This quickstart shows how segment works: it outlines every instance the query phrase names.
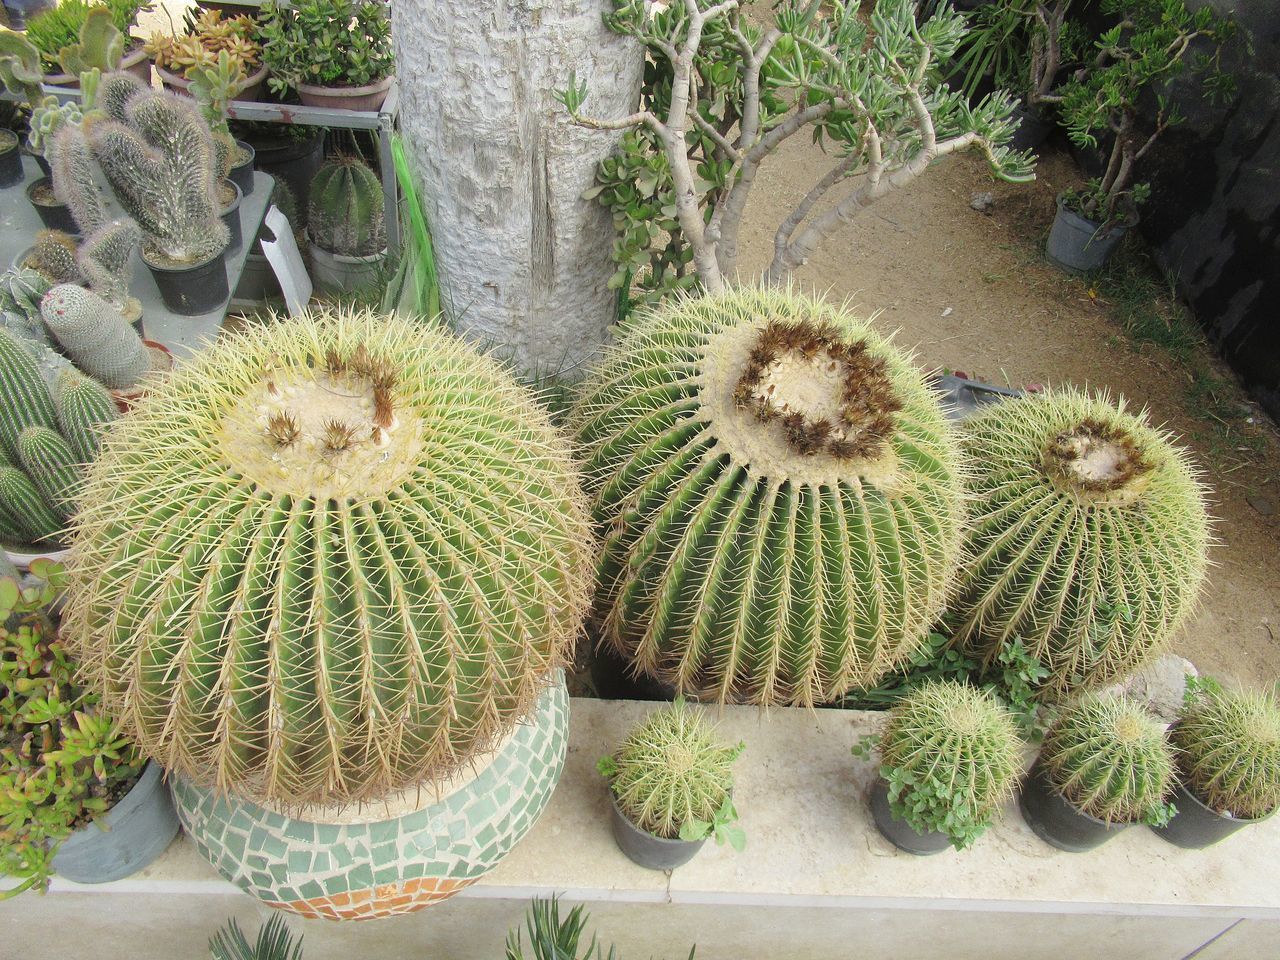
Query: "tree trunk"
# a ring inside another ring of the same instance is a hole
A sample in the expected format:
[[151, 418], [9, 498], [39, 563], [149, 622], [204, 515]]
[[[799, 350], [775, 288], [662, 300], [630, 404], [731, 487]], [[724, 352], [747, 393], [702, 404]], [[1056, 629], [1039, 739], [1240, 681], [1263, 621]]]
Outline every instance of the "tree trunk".
[[444, 303], [461, 332], [507, 356], [528, 373], [574, 373], [596, 353], [615, 314], [616, 294], [606, 286], [615, 268], [611, 258], [615, 232], [609, 212], [599, 204], [580, 197], [593, 184], [597, 163], [614, 148], [621, 134], [576, 127], [551, 93], [568, 85], [571, 70], [588, 85], [588, 109], [603, 119], [623, 116], [636, 108], [644, 58], [637, 42], [613, 34], [601, 20], [610, 0], [475, 0], [469, 3], [443, 3], [438, 0], [396, 0], [392, 20], [401, 101], [400, 124], [432, 231]]

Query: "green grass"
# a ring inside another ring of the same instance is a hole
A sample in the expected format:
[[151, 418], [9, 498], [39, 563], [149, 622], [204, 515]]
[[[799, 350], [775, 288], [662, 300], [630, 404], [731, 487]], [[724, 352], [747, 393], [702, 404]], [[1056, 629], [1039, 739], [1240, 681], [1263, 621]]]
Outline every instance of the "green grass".
[[1205, 344], [1205, 338], [1193, 319], [1175, 298], [1171, 282], [1161, 277], [1155, 266], [1146, 255], [1135, 251], [1132, 245], [1127, 245], [1093, 283], [1098, 295], [1110, 305], [1112, 317], [1135, 344], [1154, 344], [1183, 362], [1194, 360], [1197, 349]]

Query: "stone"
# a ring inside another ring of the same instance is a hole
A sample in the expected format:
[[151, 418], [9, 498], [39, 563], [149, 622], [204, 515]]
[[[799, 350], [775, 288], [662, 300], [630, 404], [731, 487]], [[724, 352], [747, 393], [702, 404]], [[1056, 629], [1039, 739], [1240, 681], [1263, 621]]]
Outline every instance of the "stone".
[[1258, 513], [1263, 516], [1268, 516], [1273, 515], [1275, 511], [1275, 507], [1271, 500], [1259, 495], [1255, 495], [1246, 497], [1246, 502]]
[[1183, 704], [1187, 676], [1199, 676], [1196, 667], [1183, 657], [1173, 654], [1164, 654], [1140, 668], [1121, 682], [1106, 688], [1106, 692], [1121, 694], [1146, 704], [1164, 722], [1171, 723], [1175, 720]]
[[989, 214], [994, 207], [995, 201], [993, 193], [989, 192], [978, 192], [973, 194], [970, 204], [971, 208], [979, 212]]

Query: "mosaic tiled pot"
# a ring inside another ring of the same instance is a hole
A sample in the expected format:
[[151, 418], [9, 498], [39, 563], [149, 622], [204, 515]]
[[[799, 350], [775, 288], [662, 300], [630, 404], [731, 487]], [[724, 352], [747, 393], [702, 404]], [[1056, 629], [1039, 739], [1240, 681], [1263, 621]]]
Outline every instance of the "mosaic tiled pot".
[[388, 810], [382, 803], [349, 810], [324, 822], [291, 818], [243, 799], [228, 797], [175, 777], [172, 790], [183, 825], [202, 854], [229, 880], [265, 903], [307, 916], [334, 919], [370, 919], [405, 913], [447, 898], [489, 872], [529, 830], [545, 807], [560, 776], [566, 754], [569, 704], [563, 680], [543, 692], [534, 717], [516, 728], [481, 765], [440, 790], [411, 790], [401, 795], [411, 808], [388, 820], [373, 819]]

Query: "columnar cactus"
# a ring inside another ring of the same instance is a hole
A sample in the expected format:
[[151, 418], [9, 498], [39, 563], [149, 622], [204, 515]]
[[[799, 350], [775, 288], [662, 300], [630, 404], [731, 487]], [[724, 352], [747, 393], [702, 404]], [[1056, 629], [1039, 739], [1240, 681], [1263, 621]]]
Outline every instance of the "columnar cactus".
[[599, 574], [598, 608], [604, 641], [642, 673], [702, 698], [769, 704], [812, 704], [832, 700], [854, 686], [870, 686], [920, 645], [950, 586], [960, 547], [963, 493], [956, 445], [937, 401], [905, 357], [844, 308], [784, 291], [742, 289], [724, 295], [678, 300], [633, 319], [598, 371], [584, 383], [572, 414], [597, 519], [605, 539]]
[[116, 389], [126, 389], [133, 386], [150, 368], [150, 355], [146, 346], [133, 328], [123, 320], [119, 311], [92, 291], [66, 283], [53, 288], [44, 298], [41, 309], [45, 324], [81, 368], [107, 386]]
[[313, 178], [310, 189], [308, 228], [312, 241], [324, 250], [341, 255], [357, 257], [371, 256], [382, 252], [386, 246], [383, 191], [377, 177], [363, 160], [354, 156], [338, 156], [327, 161]]
[[110, 395], [102, 384], [72, 368], [63, 371], [56, 380], [53, 391], [53, 397], [59, 431], [70, 444], [80, 464], [87, 464], [96, 459], [103, 430], [120, 415]]
[[141, 232], [136, 223], [127, 219], [110, 221], [85, 238], [80, 247], [78, 265], [91, 290], [118, 310], [123, 311], [130, 305], [129, 284], [132, 274], [131, 263], [133, 252], [141, 242]]
[[116, 71], [104, 75], [99, 84], [96, 100], [96, 108], [110, 119], [122, 124], [129, 123], [124, 107], [131, 98], [141, 92], [147, 92], [150, 88], [140, 79], [130, 72]]
[[19, 454], [19, 438], [23, 430], [30, 426], [56, 427], [56, 418], [54, 405], [35, 361], [15, 336], [7, 330], [0, 330], [0, 437], [8, 454], [9, 463], [17, 463]]
[[1219, 691], [1203, 695], [1185, 709], [1171, 731], [1184, 784], [1200, 801], [1218, 813], [1244, 819], [1254, 819], [1267, 816], [1280, 808], [1280, 707], [1274, 694], [1255, 691]]
[[37, 544], [57, 539], [63, 528], [63, 520], [49, 505], [31, 479], [20, 469], [10, 466], [0, 466], [0, 509], [10, 525], [20, 532], [23, 543]]
[[957, 593], [948, 618], [956, 641], [991, 663], [1005, 643], [1018, 638], [1051, 673], [1043, 686], [1057, 695], [1084, 686], [1105, 684], [1132, 669], [1167, 640], [1192, 609], [1203, 582], [1210, 535], [1203, 488], [1183, 451], [1145, 421], [1103, 398], [1067, 389], [996, 405], [968, 421], [965, 447], [973, 466], [970, 535]]
[[57, 199], [66, 204], [82, 235], [88, 236], [109, 222], [110, 217], [105, 199], [94, 178], [95, 162], [80, 124], [68, 124], [52, 136], [46, 152], [52, 175], [52, 186]]
[[224, 338], [160, 383], [108, 436], [82, 498], [64, 622], [109, 709], [148, 754], [174, 774], [289, 806], [368, 800], [459, 769], [524, 717], [577, 632], [588, 597], [590, 532], [567, 449], [529, 395], [496, 364], [442, 331], [373, 313], [339, 313], [280, 320]]
[[72, 515], [81, 480], [81, 465], [75, 452], [61, 434], [47, 427], [32, 426], [25, 429], [19, 437], [19, 457], [24, 471], [46, 502], [63, 522]]

